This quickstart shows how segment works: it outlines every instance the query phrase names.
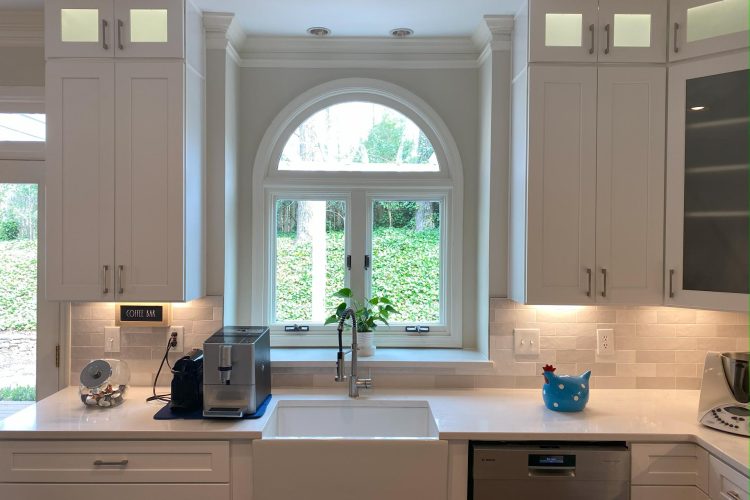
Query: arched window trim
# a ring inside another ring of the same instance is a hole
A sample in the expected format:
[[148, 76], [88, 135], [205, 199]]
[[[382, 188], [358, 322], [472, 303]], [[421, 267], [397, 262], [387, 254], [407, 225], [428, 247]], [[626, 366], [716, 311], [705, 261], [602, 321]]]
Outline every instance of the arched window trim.
[[[302, 195], [319, 196], [323, 192], [340, 192], [347, 189], [365, 189], [371, 193], [389, 191], [407, 192], [411, 190], [416, 195], [433, 190], [447, 192], [451, 207], [447, 222], [447, 241], [449, 260], [445, 274], [443, 297], [446, 305], [445, 336], [437, 338], [406, 337], [402, 335], [393, 335], [383, 343], [383, 335], [379, 334], [382, 344], [406, 347], [461, 347], [463, 232], [463, 168], [457, 146], [447, 126], [437, 113], [423, 100], [406, 89], [382, 80], [351, 78], [332, 81], [310, 89], [291, 101], [275, 118], [267, 130], [258, 148], [253, 170], [252, 259], [253, 280], [251, 318], [253, 322], [267, 324], [271, 310], [272, 263], [269, 257], [273, 251], [271, 228], [274, 197], [281, 192], [296, 192]], [[393, 109], [414, 122], [431, 142], [440, 166], [439, 172], [319, 172], [279, 171], [278, 166], [282, 151], [292, 133], [308, 118], [329, 106], [352, 101], [376, 103]], [[291, 336], [287, 339], [272, 336], [272, 345], [283, 346], [322, 345], [320, 336], [319, 335]]]

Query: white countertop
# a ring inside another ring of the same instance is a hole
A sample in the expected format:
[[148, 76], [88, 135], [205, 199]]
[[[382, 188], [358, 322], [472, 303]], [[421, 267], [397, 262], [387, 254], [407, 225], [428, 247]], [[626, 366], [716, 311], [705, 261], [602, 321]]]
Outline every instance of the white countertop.
[[[704, 427], [696, 422], [699, 391], [653, 390], [592, 390], [587, 408], [581, 413], [560, 413], [547, 410], [542, 403], [540, 390], [489, 389], [467, 390], [375, 390], [363, 397], [371, 400], [391, 399], [428, 401], [437, 423], [440, 438], [451, 440], [620, 440], [634, 442], [695, 442], [743, 473], [748, 474], [750, 440]], [[137, 387], [131, 388], [123, 405], [112, 409], [87, 408], [79, 400], [76, 387], [68, 388], [35, 404], [0, 422], [0, 439], [258, 439], [277, 402], [284, 399], [347, 399], [344, 386], [336, 389], [277, 389], [264, 417], [256, 420], [154, 420], [153, 416], [162, 404], [144, 401], [151, 389]]]

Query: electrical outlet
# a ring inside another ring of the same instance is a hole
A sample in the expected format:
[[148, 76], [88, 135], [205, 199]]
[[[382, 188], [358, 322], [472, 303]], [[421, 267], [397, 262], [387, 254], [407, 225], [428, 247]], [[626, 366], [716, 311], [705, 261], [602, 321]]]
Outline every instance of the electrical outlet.
[[601, 356], [615, 355], [615, 344], [614, 329], [597, 329], [597, 354]]
[[167, 341], [171, 338], [173, 332], [177, 334], [176, 341], [177, 345], [175, 347], [170, 349], [170, 352], [175, 352], [180, 353], [184, 352], [184, 326], [171, 326], [167, 331]]
[[121, 341], [120, 338], [120, 327], [104, 327], [104, 352], [114, 352], [112, 353], [120, 352]]
[[539, 346], [540, 340], [540, 329], [525, 328], [523, 329], [514, 329], [514, 353], [517, 355], [540, 355], [540, 350]]

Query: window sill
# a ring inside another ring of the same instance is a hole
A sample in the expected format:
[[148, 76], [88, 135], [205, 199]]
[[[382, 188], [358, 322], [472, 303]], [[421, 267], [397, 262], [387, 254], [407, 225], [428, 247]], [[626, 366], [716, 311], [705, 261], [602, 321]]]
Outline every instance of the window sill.
[[[473, 369], [491, 369], [495, 364], [478, 351], [455, 349], [416, 349], [394, 348], [378, 348], [374, 356], [357, 358], [360, 366], [368, 367], [411, 368], [450, 368]], [[274, 367], [335, 367], [336, 348], [285, 348], [273, 347], [271, 351], [271, 362]]]

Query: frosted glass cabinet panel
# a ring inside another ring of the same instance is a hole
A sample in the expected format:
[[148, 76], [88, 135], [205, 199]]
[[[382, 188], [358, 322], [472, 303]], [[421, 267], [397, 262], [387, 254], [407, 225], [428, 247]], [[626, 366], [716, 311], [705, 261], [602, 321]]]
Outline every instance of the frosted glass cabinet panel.
[[529, 5], [529, 62], [545, 61], [556, 62], [562, 61], [583, 62], [591, 62], [596, 61], [596, 46], [597, 0], [532, 0]]
[[169, 57], [182, 58], [184, 54], [183, 30], [184, 16], [183, 0], [116, 0], [115, 5], [115, 14], [118, 26], [118, 57]]
[[670, 33], [670, 60], [676, 60], [748, 47], [748, 18], [750, 13], [747, 0], [673, 0], [671, 6]]
[[750, 83], [747, 52], [672, 67], [670, 75], [669, 140], [668, 160], [667, 301], [675, 304], [743, 310], [747, 308], [747, 298], [750, 275], [748, 271], [749, 239], [749, 199], [748, 195], [749, 167], [748, 87]]
[[602, 62], [664, 62], [666, 58], [666, 44], [667, 2], [662, 0], [599, 0], [599, 32], [600, 36], [598, 60]]
[[46, 0], [45, 5], [45, 54], [46, 58], [67, 57], [109, 57], [113, 56], [112, 35], [112, 21], [113, 5], [111, 1], [105, 2], [98, 0]]

